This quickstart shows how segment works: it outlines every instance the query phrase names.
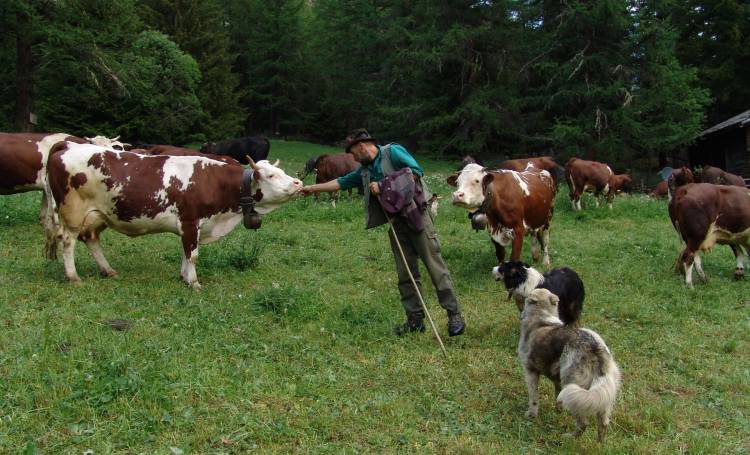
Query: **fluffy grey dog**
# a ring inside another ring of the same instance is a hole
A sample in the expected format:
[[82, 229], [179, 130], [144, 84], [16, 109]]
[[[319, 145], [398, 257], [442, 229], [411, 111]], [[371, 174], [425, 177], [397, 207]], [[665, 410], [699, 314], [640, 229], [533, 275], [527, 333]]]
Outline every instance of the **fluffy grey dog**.
[[572, 436], [579, 437], [586, 429], [589, 417], [596, 416], [599, 442], [604, 440], [620, 384], [620, 372], [609, 349], [598, 334], [588, 329], [577, 329], [564, 325], [558, 316], [558, 297], [545, 289], [539, 288], [532, 291], [526, 299], [521, 321], [521, 334], [518, 347], [518, 356], [524, 368], [529, 400], [527, 418], [535, 418], [538, 414], [538, 383], [540, 373], [549, 378], [554, 382], [558, 405], [571, 412], [576, 421], [576, 429]]

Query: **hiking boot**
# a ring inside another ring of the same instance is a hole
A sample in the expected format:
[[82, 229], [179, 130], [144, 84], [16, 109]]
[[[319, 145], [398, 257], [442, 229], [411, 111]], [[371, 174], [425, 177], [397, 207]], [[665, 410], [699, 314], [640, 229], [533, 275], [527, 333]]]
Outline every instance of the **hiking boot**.
[[395, 335], [402, 336], [408, 333], [417, 332], [425, 332], [426, 329], [421, 315], [408, 315], [407, 320], [404, 324], [395, 326], [393, 330]]
[[456, 336], [460, 335], [464, 332], [465, 328], [465, 322], [460, 312], [452, 313], [449, 312], [448, 317], [448, 332], [449, 336]]

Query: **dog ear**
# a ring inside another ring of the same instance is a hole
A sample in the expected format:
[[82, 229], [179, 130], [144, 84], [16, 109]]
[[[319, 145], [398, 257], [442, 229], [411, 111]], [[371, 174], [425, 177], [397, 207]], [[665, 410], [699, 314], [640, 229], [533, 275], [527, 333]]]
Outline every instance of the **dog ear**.
[[559, 298], [556, 294], [550, 293], [549, 296], [549, 300], [552, 305], [555, 306], [558, 304], [560, 299]]

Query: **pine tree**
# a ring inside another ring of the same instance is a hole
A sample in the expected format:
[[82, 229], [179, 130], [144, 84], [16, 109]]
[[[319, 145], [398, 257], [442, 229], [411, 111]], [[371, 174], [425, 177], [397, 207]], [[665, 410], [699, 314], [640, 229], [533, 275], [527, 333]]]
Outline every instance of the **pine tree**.
[[241, 134], [245, 115], [244, 109], [240, 107], [241, 92], [238, 75], [231, 70], [235, 57], [230, 51], [230, 41], [227, 16], [216, 0], [142, 0], [143, 6], [139, 11], [143, 20], [153, 28], [166, 34], [197, 61], [201, 72], [201, 78], [197, 91], [202, 108], [206, 114], [194, 128], [197, 134], [192, 137], [195, 142], [206, 138], [223, 139]]
[[224, 0], [228, 12], [233, 51], [238, 55], [236, 66], [244, 93], [241, 105], [249, 112], [244, 129], [249, 133], [265, 131], [274, 134], [298, 132], [301, 116], [298, 100], [303, 96], [303, 77], [301, 55], [301, 23], [303, 0]]

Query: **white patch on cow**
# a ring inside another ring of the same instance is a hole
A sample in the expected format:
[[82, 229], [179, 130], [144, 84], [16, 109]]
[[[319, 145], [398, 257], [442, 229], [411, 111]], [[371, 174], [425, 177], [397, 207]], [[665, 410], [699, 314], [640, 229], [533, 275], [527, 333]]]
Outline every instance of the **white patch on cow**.
[[716, 220], [710, 224], [705, 238], [698, 248], [699, 251], [709, 251], [716, 243], [723, 244], [747, 244], [750, 240], [750, 228], [746, 229], [743, 231], [736, 233], [731, 232], [716, 225]]
[[528, 183], [525, 178], [525, 176], [521, 173], [514, 171], [508, 171], [512, 173], [512, 175], [518, 184], [522, 191], [525, 196], [529, 196], [530, 192], [528, 187]]
[[163, 164], [164, 175], [162, 178], [162, 185], [165, 189], [169, 187], [173, 177], [180, 183], [179, 191], [186, 191], [190, 185], [190, 180], [193, 176], [193, 172], [197, 163], [218, 163], [225, 164], [220, 161], [212, 160], [198, 156], [170, 156]]
[[491, 237], [494, 241], [498, 243], [502, 246], [507, 246], [511, 244], [514, 237], [514, 233], [513, 229], [502, 226], [497, 227], [499, 228], [490, 233]]
[[62, 141], [70, 135], [65, 133], [58, 133], [46, 136], [41, 140], [37, 142], [37, 150], [40, 155], [42, 165], [36, 176], [35, 183], [37, 185], [34, 189], [43, 189], [46, 181], [46, 164], [48, 160], [50, 149], [57, 143]]
[[242, 219], [241, 213], [235, 212], [227, 212], [215, 215], [202, 222], [200, 226], [200, 243], [205, 244], [210, 243], [221, 238], [233, 230]]

